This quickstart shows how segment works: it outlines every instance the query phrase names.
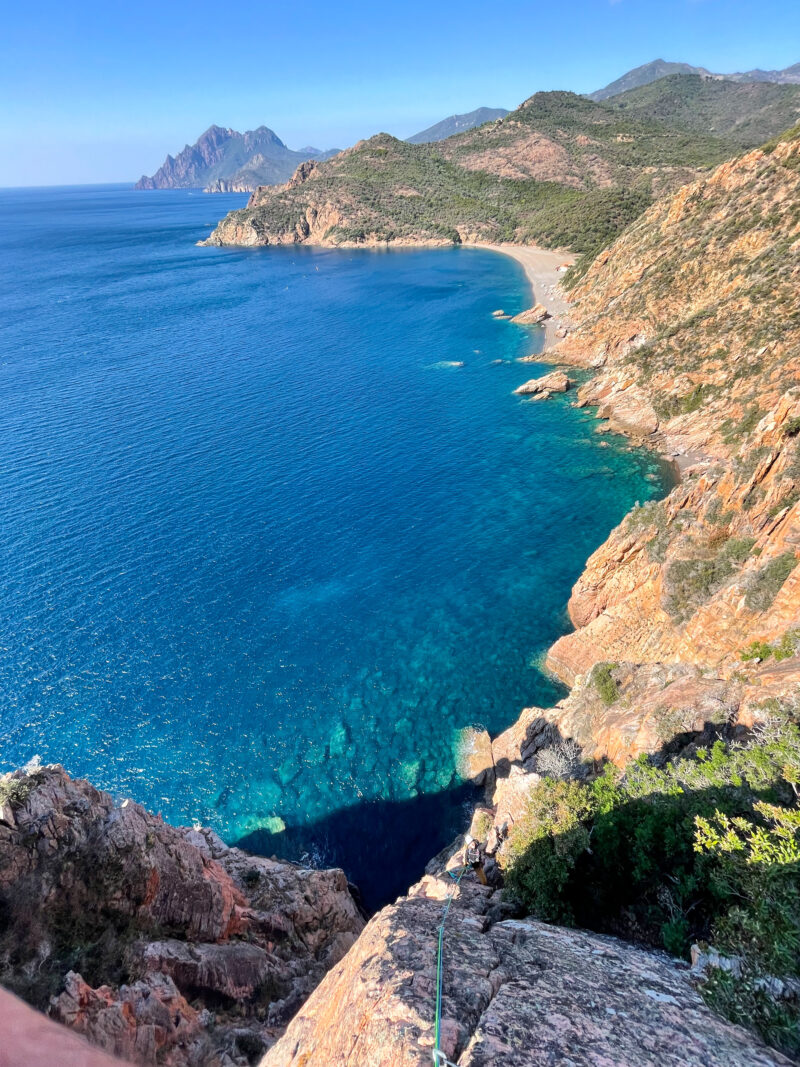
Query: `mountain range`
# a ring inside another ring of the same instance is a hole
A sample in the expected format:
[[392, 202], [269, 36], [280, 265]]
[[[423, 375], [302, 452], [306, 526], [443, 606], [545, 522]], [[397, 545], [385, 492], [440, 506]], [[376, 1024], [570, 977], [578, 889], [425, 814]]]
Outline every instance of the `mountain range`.
[[207, 240], [212, 244], [338, 244], [512, 242], [568, 247], [585, 257], [595, 254], [653, 202], [723, 161], [780, 133], [800, 118], [800, 86], [759, 83], [711, 82], [698, 75], [672, 75], [600, 103], [570, 92], [536, 93], [507, 116], [433, 143], [410, 144], [383, 133], [363, 141], [326, 162], [316, 161], [301, 166], [287, 186], [257, 189], [246, 208], [230, 213]]
[[508, 109], [481, 107], [469, 113], [451, 116], [408, 138], [408, 142], [413, 144], [428, 143], [444, 140], [458, 133], [464, 132], [484, 124], [504, 117], [509, 114]]
[[672, 62], [658, 59], [628, 71], [619, 78], [603, 88], [587, 95], [595, 101], [602, 101], [628, 90], [643, 86], [670, 75], [679, 74], [690, 74], [712, 79], [720, 79], [742, 83], [760, 83], [769, 82], [783, 84], [800, 84], [800, 63], [778, 70], [765, 71], [760, 69], [755, 69], [745, 72], [726, 74], [713, 73], [705, 68], [681, 62]]
[[244, 133], [212, 124], [193, 145], [187, 145], [175, 157], [168, 155], [164, 163], [153, 176], [143, 176], [135, 185], [136, 189], [204, 188], [208, 191], [251, 191], [261, 184], [277, 184], [287, 181], [300, 163], [312, 158], [326, 159], [336, 154], [338, 149], [323, 151], [309, 146], [296, 152], [288, 148], [273, 131], [265, 126]]
[[[715, 74], [702, 67], [658, 59], [629, 71], [605, 87], [587, 95], [593, 103], [613, 102], [610, 106], [644, 119], [652, 119], [670, 126], [723, 137], [736, 146], [758, 145], [762, 129], [771, 137], [794, 122], [794, 97], [783, 90], [800, 84], [800, 63], [772, 72], [758, 69], [727, 75]], [[139, 178], [136, 189], [201, 188], [208, 192], [253, 192], [259, 187], [287, 183], [301, 162], [327, 160], [340, 152], [307, 146], [296, 151], [289, 149], [272, 130], [265, 126], [244, 133], [213, 125], [192, 145], [187, 145], [174, 157], [169, 154], [155, 175]], [[418, 145], [447, 142], [473, 130], [481, 130], [489, 151], [499, 138], [507, 143], [507, 127], [500, 133], [497, 124], [512, 114], [505, 109], [480, 107], [468, 113], [452, 115], [406, 139], [409, 144]], [[523, 160], [518, 149], [510, 150], [506, 144], [504, 176], [550, 177], [548, 160], [541, 158], [535, 166]], [[629, 94], [663, 82], [669, 87], [668, 91], [652, 89], [636, 97]], [[464, 155], [464, 144], [453, 144], [456, 151]], [[730, 89], [738, 84], [738, 95]]]

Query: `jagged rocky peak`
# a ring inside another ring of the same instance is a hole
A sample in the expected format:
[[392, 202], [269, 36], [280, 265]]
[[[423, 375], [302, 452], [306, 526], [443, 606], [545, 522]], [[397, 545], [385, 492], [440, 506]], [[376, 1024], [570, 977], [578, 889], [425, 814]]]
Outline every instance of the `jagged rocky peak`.
[[168, 155], [162, 167], [152, 176], [143, 176], [136, 185], [137, 189], [151, 190], [157, 189], [199, 188], [212, 192], [253, 191], [258, 185], [279, 184], [287, 181], [297, 166], [311, 155], [329, 159], [337, 150], [320, 151], [304, 149], [298, 152], [290, 150], [273, 130], [264, 125], [252, 130], [241, 133], [233, 129], [212, 125], [198, 139], [193, 145], [188, 145], [175, 157]]

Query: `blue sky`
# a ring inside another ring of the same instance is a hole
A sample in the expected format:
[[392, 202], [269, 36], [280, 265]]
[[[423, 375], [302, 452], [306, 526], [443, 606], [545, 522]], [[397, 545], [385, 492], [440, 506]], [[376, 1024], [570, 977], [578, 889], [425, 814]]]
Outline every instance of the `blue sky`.
[[560, 88], [584, 92], [602, 86], [630, 68], [658, 57], [683, 60], [719, 71], [782, 67], [800, 61], [800, 2], [793, 0], [568, 0], [552, 3], [421, 0], [321, 3], [316, 1], [222, 4], [217, 0], [58, 0], [37, 0], [36, 4], [4, 4], [0, 42], [0, 185], [125, 181], [156, 170], [168, 151], [174, 154], [213, 123], [244, 129], [266, 123], [290, 146], [343, 147], [381, 130], [405, 137], [450, 114], [483, 105], [513, 107], [536, 90]]

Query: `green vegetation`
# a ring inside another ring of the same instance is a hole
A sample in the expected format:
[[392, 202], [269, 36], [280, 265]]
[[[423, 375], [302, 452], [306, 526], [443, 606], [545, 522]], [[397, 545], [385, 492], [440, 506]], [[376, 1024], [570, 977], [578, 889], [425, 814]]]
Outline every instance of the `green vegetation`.
[[0, 808], [7, 804], [12, 810], [22, 807], [36, 784], [38, 780], [34, 772], [21, 777], [16, 777], [11, 774], [0, 777]]
[[550, 140], [566, 151], [573, 169], [581, 179], [590, 178], [599, 159], [621, 185], [634, 180], [643, 167], [707, 167], [715, 165], [736, 152], [736, 144], [707, 131], [695, 129], [643, 113], [627, 113], [610, 103], [598, 103], [570, 92], [537, 92], [499, 124], [456, 136], [441, 144], [440, 148], [453, 160], [464, 159], [477, 151], [496, 150], [520, 138], [520, 126]]
[[718, 899], [731, 905], [714, 921], [712, 932], [716, 948], [739, 962], [739, 973], [733, 974], [713, 970], [703, 993], [711, 1006], [731, 1020], [757, 1030], [770, 1043], [792, 1055], [800, 1053], [800, 1013], [795, 1005], [782, 1004], [768, 995], [763, 982], [764, 976], [797, 976], [800, 951], [800, 812], [762, 802], [754, 804], [753, 818], [733, 817], [716, 812], [711, 818], [696, 817], [695, 850], [709, 860], [710, 887]]
[[703, 383], [694, 387], [691, 392], [681, 397], [668, 396], [657, 399], [653, 405], [656, 412], [661, 419], [669, 419], [679, 415], [695, 412], [701, 408], [709, 394], [713, 392], [713, 387], [707, 383]]
[[619, 699], [619, 687], [612, 673], [617, 665], [613, 663], [599, 663], [592, 669], [591, 681], [606, 707], [613, 704]]
[[752, 1007], [763, 976], [800, 976], [800, 813], [796, 799], [800, 774], [800, 731], [796, 723], [797, 709], [774, 707], [765, 717], [764, 726], [746, 745], [719, 741], [689, 757], [657, 766], [645, 756], [630, 764], [623, 775], [610, 766], [591, 782], [543, 780], [533, 791], [524, 818], [515, 824], [505, 861], [507, 890], [531, 913], [540, 918], [635, 937], [685, 957], [692, 942], [709, 938], [721, 952], [738, 958], [745, 979], [732, 986], [723, 975], [709, 981], [708, 997], [725, 1013], [758, 1028], [765, 1038], [787, 1051], [800, 1051], [800, 1013], [797, 1007], [779, 1007], [769, 998], [748, 1016], [742, 1002]]
[[777, 662], [793, 657], [800, 648], [800, 627], [785, 632], [779, 641], [771, 644], [757, 639], [740, 652], [740, 659], [744, 662], [774, 658]]
[[682, 130], [719, 137], [728, 140], [735, 151], [758, 146], [770, 138], [778, 135], [795, 122], [800, 111], [800, 85], [763, 82], [737, 83], [725, 80], [712, 80], [690, 74], [674, 74], [646, 85], [621, 93], [608, 102], [607, 106], [630, 117], [649, 118], [675, 126]]
[[748, 608], [753, 611], [763, 612], [769, 609], [786, 580], [798, 562], [794, 552], [788, 551], [778, 556], [767, 563], [754, 575], [746, 593], [745, 602]]
[[701, 557], [673, 560], [665, 571], [665, 609], [678, 621], [686, 621], [700, 605], [708, 601], [715, 592], [734, 574], [750, 555], [755, 543], [754, 538], [732, 538], [721, 543], [716, 553]]

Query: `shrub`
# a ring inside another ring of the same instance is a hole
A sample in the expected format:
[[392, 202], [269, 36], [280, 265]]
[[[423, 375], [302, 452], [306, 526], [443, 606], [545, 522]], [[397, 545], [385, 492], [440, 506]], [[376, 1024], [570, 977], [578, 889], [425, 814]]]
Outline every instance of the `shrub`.
[[771, 560], [760, 569], [750, 582], [745, 598], [745, 602], [750, 611], [763, 612], [770, 608], [777, 595], [797, 563], [797, 559], [793, 551], [788, 551]]
[[507, 885], [512, 894], [524, 902], [533, 913], [542, 920], [571, 924], [573, 920], [572, 909], [562, 893], [578, 858], [588, 845], [589, 835], [584, 823], [592, 810], [592, 794], [577, 782], [543, 779], [532, 791], [522, 819], [515, 825], [506, 859], [508, 866]]
[[800, 811], [791, 811], [766, 803], [756, 803], [752, 818], [733, 818], [717, 813], [711, 818], [698, 817], [694, 848], [707, 860], [709, 883], [719, 899], [722, 913], [713, 924], [715, 947], [736, 960], [738, 974], [725, 976], [713, 972], [703, 992], [711, 1005], [733, 1020], [756, 1028], [767, 1041], [791, 1055], [800, 1052], [800, 1012], [797, 1005], [779, 1004], [764, 994], [762, 976], [797, 976], [800, 972]]
[[756, 640], [740, 652], [740, 659], [745, 662], [758, 659], [763, 660], [774, 657], [777, 662], [790, 658], [795, 655], [800, 638], [800, 629], [792, 629], [786, 631], [782, 636], [779, 641], [773, 644], [760, 640]]
[[604, 704], [609, 706], [615, 703], [619, 697], [619, 686], [612, 673], [617, 665], [613, 663], [601, 663], [594, 666], [591, 677], [593, 684]]
[[543, 780], [533, 792], [523, 817], [514, 824], [504, 861], [507, 887], [524, 907], [543, 920], [573, 923], [663, 946], [676, 955], [686, 956], [691, 941], [711, 938], [722, 953], [740, 957], [746, 976], [735, 984], [716, 972], [707, 984], [706, 997], [731, 1018], [756, 1027], [766, 1039], [789, 1051], [799, 1032], [791, 1009], [778, 1004], [765, 993], [764, 975], [794, 976], [800, 967], [800, 816], [796, 789], [800, 780], [800, 729], [789, 717], [799, 711], [776, 703], [772, 712], [746, 745], [717, 741], [709, 748], [698, 748], [694, 757], [672, 760], [660, 767], [644, 756], [628, 765], [623, 775], [610, 765], [590, 783]]
[[34, 772], [23, 776], [13, 772], [0, 777], [0, 806], [7, 804], [14, 810], [22, 807], [35, 786], [39, 780]]
[[685, 621], [725, 583], [748, 557], [755, 543], [753, 538], [732, 538], [725, 542], [714, 556], [676, 560], [670, 564], [665, 575], [666, 609], [677, 621]]
[[745, 649], [740, 654], [740, 659], [744, 662], [767, 659], [772, 655], [773, 651], [772, 646], [768, 643], [763, 641], [755, 640]]
[[553, 743], [538, 752], [536, 758], [536, 768], [538, 773], [551, 778], [562, 779], [576, 776], [580, 770], [581, 747], [572, 739], [566, 739], [558, 737]]

